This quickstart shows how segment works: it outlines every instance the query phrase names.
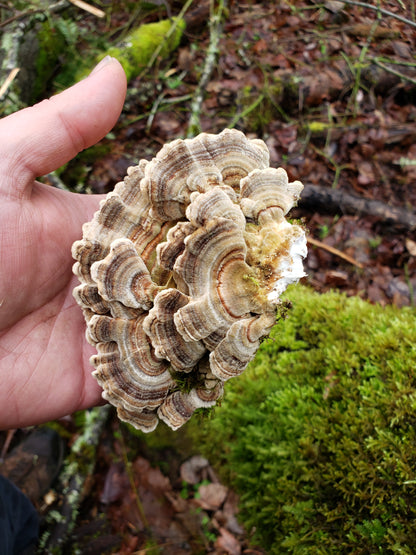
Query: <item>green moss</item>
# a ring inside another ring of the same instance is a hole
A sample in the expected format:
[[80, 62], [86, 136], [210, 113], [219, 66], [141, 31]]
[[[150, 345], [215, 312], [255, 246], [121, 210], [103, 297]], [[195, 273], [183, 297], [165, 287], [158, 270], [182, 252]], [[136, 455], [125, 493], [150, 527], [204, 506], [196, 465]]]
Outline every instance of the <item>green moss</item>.
[[86, 76], [95, 64], [108, 55], [117, 58], [123, 67], [125, 71], [128, 81], [137, 76], [150, 62], [156, 50], [160, 47], [159, 57], [166, 58], [178, 47], [184, 30], [186, 25], [184, 20], [178, 20], [176, 17], [171, 20], [161, 20], [161, 21], [142, 25], [133, 31], [118, 45], [112, 46], [103, 52], [98, 56], [90, 67], [82, 69], [77, 78], [81, 78]]
[[224, 400], [210, 421], [188, 427], [196, 444], [218, 467], [241, 495], [241, 516], [247, 528], [256, 530], [255, 538], [271, 553], [332, 554], [415, 553], [416, 549], [416, 332], [414, 309], [374, 306], [354, 297], [349, 298], [337, 293], [317, 294], [298, 286], [289, 294], [294, 306], [286, 320], [278, 322], [272, 333], [272, 339], [263, 343], [254, 361], [241, 377], [228, 383]]
[[65, 41], [64, 37], [60, 31], [56, 26], [52, 26], [48, 19], [41, 25], [37, 34], [37, 38], [39, 46], [39, 50], [35, 62], [35, 80], [33, 86], [33, 100], [38, 99], [46, 89], [53, 74], [56, 70], [59, 55], [65, 48]]
[[265, 81], [260, 91], [256, 88], [248, 86], [244, 87], [239, 91], [237, 99], [237, 105], [241, 108], [232, 122], [234, 126], [240, 119], [245, 128], [257, 133], [262, 134], [267, 126], [273, 121], [281, 118], [283, 113], [281, 106], [284, 90], [282, 82], [277, 79], [273, 79], [271, 83], [265, 76]]
[[184, 20], [164, 20], [154, 23], [143, 25], [131, 33], [126, 39], [121, 47], [116, 47], [110, 48], [107, 54], [117, 57], [124, 68], [128, 79], [130, 79], [135, 76], [146, 67], [156, 49], [161, 44], [160, 57], [166, 57], [177, 48], [181, 39], [185, 26]]
[[327, 131], [332, 128], [333, 128], [333, 124], [331, 123], [324, 122], [318, 121], [310, 121], [312, 122], [307, 122], [306, 127], [309, 132], [314, 133], [321, 133]]
[[[32, 104], [48, 94], [48, 90], [55, 72], [59, 63], [58, 59], [61, 53], [65, 48], [65, 38], [53, 22], [48, 19], [42, 20], [34, 17], [26, 24], [24, 32], [17, 27], [12, 27], [4, 33], [1, 38], [0, 51], [9, 56], [17, 55], [17, 59], [10, 60], [12, 64], [21, 68], [15, 79], [11, 84], [0, 108], [0, 115], [6, 115]], [[17, 49], [16, 40], [19, 45]], [[44, 16], [39, 14], [39, 18]]]

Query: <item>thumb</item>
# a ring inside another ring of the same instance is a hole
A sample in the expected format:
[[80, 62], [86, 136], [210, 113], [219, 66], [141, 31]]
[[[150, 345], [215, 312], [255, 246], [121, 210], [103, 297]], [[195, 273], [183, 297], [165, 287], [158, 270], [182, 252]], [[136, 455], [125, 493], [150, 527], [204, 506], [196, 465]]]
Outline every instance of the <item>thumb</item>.
[[0, 174], [9, 178], [0, 184], [1, 192], [8, 196], [21, 198], [30, 194], [33, 179], [50, 172], [69, 161], [80, 151], [96, 143], [114, 126], [121, 112], [126, 92], [126, 78], [123, 69], [117, 60], [106, 56], [87, 78], [61, 93], [32, 107], [27, 108], [0, 120], [0, 143], [1, 147], [0, 166]]

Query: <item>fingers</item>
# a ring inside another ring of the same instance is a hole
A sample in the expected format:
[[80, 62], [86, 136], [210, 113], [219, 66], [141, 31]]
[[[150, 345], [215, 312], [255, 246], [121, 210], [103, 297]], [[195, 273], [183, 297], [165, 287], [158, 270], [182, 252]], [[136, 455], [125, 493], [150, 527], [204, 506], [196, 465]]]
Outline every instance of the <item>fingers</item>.
[[107, 56], [87, 78], [61, 93], [32, 107], [23, 110], [0, 120], [0, 173], [2, 177], [0, 188], [2, 193], [20, 198], [29, 194], [34, 178], [53, 171], [70, 160], [80, 151], [96, 143], [114, 126], [121, 112], [126, 92], [126, 80], [124, 72], [118, 61]]

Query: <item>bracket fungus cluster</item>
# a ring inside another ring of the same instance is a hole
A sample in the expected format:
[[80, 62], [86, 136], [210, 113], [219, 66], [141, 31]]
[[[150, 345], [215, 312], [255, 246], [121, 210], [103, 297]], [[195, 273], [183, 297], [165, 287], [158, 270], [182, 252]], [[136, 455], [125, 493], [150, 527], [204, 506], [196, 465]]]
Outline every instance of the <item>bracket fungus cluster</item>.
[[227, 129], [217, 135], [203, 133], [193, 139], [177, 140], [165, 145], [154, 159], [129, 168], [127, 177], [110, 192], [91, 221], [83, 225], [83, 238], [73, 244], [74, 272], [81, 282], [74, 290], [74, 296], [83, 311], [87, 325], [87, 338], [98, 350], [91, 360], [95, 369], [94, 374], [103, 389], [103, 397], [117, 407], [119, 417], [146, 432], [154, 430], [160, 418], [175, 430], [185, 423], [196, 409], [213, 406], [222, 394], [224, 382], [241, 373], [253, 358], [263, 337], [267, 336], [275, 322], [280, 296], [287, 286], [304, 275], [302, 260], [306, 253], [306, 239], [302, 226], [290, 224], [284, 217], [298, 199], [303, 186], [298, 180], [290, 184], [285, 170], [269, 168], [269, 153], [264, 141], [249, 139], [239, 131]]

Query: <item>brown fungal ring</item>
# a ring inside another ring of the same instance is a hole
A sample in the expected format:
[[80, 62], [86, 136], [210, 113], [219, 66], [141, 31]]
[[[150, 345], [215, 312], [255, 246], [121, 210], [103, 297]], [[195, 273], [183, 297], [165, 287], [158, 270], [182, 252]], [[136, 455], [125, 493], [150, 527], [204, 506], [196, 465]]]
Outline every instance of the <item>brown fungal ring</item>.
[[103, 389], [103, 397], [117, 407], [120, 418], [147, 432], [154, 430], [160, 418], [174, 430], [185, 423], [196, 409], [213, 406], [222, 394], [224, 382], [243, 371], [274, 324], [280, 295], [289, 283], [296, 281], [303, 275], [302, 259], [306, 254], [306, 239], [302, 227], [287, 223], [285, 216], [299, 198], [303, 185], [298, 181], [289, 183], [285, 170], [269, 168], [269, 155], [265, 142], [249, 139], [239, 131], [226, 129], [218, 135], [202, 134], [193, 139], [177, 140], [164, 146], [153, 160], [128, 169], [128, 174], [105, 199], [91, 221], [83, 225], [83, 238], [73, 244], [74, 272], [81, 282], [74, 290], [74, 296], [83, 311], [87, 326], [87, 340], [98, 349], [91, 361], [95, 368], [94, 374]]

